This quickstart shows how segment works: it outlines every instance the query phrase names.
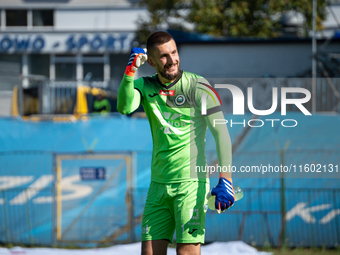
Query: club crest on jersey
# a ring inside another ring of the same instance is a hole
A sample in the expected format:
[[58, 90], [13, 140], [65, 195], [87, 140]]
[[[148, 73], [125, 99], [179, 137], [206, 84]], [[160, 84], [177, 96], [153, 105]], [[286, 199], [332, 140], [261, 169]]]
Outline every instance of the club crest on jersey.
[[167, 96], [174, 96], [175, 94], [175, 90], [160, 90], [159, 93], [160, 95]]
[[180, 94], [176, 96], [175, 100], [175, 104], [178, 106], [179, 106], [183, 105], [186, 101], [186, 99], [184, 95]]

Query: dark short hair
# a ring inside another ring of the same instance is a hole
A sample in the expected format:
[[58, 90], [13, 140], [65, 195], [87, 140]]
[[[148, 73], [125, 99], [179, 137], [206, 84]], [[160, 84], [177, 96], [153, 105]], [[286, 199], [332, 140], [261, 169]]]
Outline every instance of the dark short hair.
[[153, 46], [160, 45], [168, 42], [171, 40], [173, 40], [173, 37], [168, 33], [164, 31], [159, 31], [152, 33], [147, 39], [146, 45], [147, 47], [147, 52], [150, 52]]

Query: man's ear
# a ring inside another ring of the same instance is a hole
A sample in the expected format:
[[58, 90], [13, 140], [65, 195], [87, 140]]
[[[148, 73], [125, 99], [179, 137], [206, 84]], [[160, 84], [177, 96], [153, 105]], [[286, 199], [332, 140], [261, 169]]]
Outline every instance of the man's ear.
[[148, 63], [151, 67], [155, 67], [155, 65], [150, 57], [148, 55], [147, 63], [148, 61]]

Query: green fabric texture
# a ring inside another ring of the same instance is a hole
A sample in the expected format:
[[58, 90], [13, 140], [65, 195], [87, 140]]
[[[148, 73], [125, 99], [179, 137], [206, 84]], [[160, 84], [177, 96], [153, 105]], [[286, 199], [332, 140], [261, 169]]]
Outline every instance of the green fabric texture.
[[206, 211], [203, 204], [207, 204], [207, 194], [209, 191], [209, 183], [194, 181], [192, 182], [188, 182], [167, 184], [152, 182], [150, 186], [143, 215], [142, 228], [142, 241], [167, 239], [172, 243], [175, 230], [176, 230], [176, 243], [204, 243], [205, 227], [205, 217]]
[[129, 76], [125, 74], [124, 75], [120, 85], [118, 92], [117, 105], [117, 109], [120, 113], [125, 114], [129, 114], [136, 110], [139, 106], [141, 101], [140, 93], [136, 90], [134, 88], [134, 77]]
[[[160, 183], [172, 183], [197, 180], [207, 182], [207, 173], [197, 171], [197, 166], [206, 167], [205, 144], [205, 138], [208, 125], [213, 130], [212, 133], [217, 140], [217, 150], [219, 162], [226, 165], [231, 164], [231, 151], [230, 140], [226, 125], [217, 125], [214, 128], [213, 118], [208, 117], [220, 112], [216, 117], [220, 118], [224, 115], [220, 111], [220, 102], [218, 97], [206, 80], [200, 76], [189, 72], [184, 71], [179, 79], [169, 84], [164, 85], [160, 83], [157, 75], [140, 78], [136, 80], [125, 75], [120, 86], [118, 94], [118, 102], [117, 107], [120, 112], [124, 114], [130, 113], [138, 108], [140, 102], [143, 106], [146, 114], [149, 121], [153, 140], [153, 150], [151, 168], [151, 180]], [[206, 106], [207, 114], [202, 116], [202, 107], [203, 97], [206, 97]]]

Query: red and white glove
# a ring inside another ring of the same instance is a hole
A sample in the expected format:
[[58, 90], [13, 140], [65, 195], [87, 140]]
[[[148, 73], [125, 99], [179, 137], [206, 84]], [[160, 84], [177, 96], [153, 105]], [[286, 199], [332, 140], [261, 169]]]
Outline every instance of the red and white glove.
[[133, 47], [131, 50], [129, 61], [126, 68], [125, 73], [127, 75], [133, 77], [138, 68], [139, 67], [144, 64], [147, 59], [146, 50], [141, 48]]

